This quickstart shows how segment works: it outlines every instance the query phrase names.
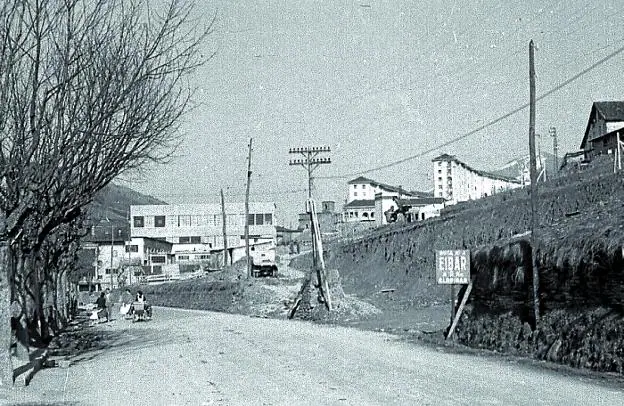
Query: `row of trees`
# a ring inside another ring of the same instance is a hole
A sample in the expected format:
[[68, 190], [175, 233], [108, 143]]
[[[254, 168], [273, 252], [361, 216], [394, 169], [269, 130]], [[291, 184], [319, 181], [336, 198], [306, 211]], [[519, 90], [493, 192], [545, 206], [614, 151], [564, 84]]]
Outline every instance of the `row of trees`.
[[65, 294], [67, 275], [73, 271], [86, 208], [98, 192], [119, 175], [150, 162], [166, 162], [179, 143], [178, 128], [181, 117], [187, 109], [192, 92], [187, 78], [205, 59], [198, 48], [212, 26], [202, 27], [191, 19], [192, 5], [180, 0], [173, 0], [164, 7], [153, 8], [146, 0], [10, 0], [0, 5], [0, 378], [3, 384], [13, 383], [10, 347], [12, 338], [11, 319], [37, 338], [44, 339], [48, 327], [58, 328], [66, 318]]

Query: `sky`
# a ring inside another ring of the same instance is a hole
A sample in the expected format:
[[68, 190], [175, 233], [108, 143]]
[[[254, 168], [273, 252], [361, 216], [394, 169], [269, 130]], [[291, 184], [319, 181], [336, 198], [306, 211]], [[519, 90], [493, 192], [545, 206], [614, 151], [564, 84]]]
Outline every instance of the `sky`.
[[[142, 176], [128, 177], [121, 183], [170, 203], [218, 203], [223, 188], [227, 201], [244, 202], [249, 141], [252, 137], [250, 201], [270, 201], [276, 203], [276, 221], [284, 226], [296, 225], [297, 213], [303, 212], [307, 193], [307, 173], [301, 166], [289, 166], [289, 147], [330, 146], [332, 163], [316, 169], [313, 192], [315, 200], [334, 200], [339, 207], [345, 202], [348, 181], [360, 175], [411, 190], [427, 191], [433, 188], [431, 159], [445, 152], [480, 170], [493, 170], [512, 160], [528, 154], [529, 113], [528, 108], [447, 146], [439, 147], [529, 103], [528, 47], [531, 39], [536, 43], [535, 62], [537, 95], [544, 94], [624, 46], [624, 10], [622, 0], [499, 1], [303, 0], [277, 1], [198, 0], [193, 17], [207, 25], [216, 16], [214, 31], [206, 40], [201, 51], [215, 56], [193, 74], [191, 85], [197, 88], [193, 109], [182, 119], [183, 142], [172, 163], [147, 167]], [[623, 51], [592, 69], [568, 85], [536, 102], [536, 133], [542, 134], [541, 149], [552, 151], [551, 125], [557, 129], [560, 156], [579, 149], [593, 101], [624, 100]]]

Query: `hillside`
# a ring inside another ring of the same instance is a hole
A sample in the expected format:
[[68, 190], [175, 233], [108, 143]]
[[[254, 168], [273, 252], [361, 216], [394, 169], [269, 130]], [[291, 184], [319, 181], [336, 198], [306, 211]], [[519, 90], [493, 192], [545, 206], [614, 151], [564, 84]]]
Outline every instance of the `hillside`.
[[[529, 178], [529, 169], [530, 165], [529, 154], [515, 159], [498, 168], [488, 171], [493, 174], [513, 178], [522, 181], [523, 175], [528, 182]], [[537, 166], [538, 172], [543, 165], [546, 169], [546, 175], [547, 179], [550, 179], [554, 170], [555, 164], [555, 158], [553, 154], [541, 152], [537, 158]], [[561, 164], [562, 154], [559, 158], [559, 164]]]
[[92, 219], [103, 219], [107, 218], [116, 223], [125, 223], [128, 221], [130, 205], [153, 204], [167, 204], [167, 203], [148, 195], [144, 195], [129, 188], [111, 183], [101, 191], [97, 195], [89, 208], [89, 217]]

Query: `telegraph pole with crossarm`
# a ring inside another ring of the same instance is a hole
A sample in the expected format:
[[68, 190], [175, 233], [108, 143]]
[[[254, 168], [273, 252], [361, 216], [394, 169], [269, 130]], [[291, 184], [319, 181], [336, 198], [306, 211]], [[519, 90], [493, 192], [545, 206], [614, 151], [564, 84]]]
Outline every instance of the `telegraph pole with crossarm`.
[[308, 174], [308, 198], [312, 198], [313, 179], [312, 172], [321, 165], [331, 163], [331, 157], [319, 157], [319, 155], [331, 152], [330, 146], [322, 146], [320, 147], [294, 147], [289, 149], [289, 153], [292, 154], [302, 155], [304, 159], [290, 159], [289, 165], [295, 165], [304, 167]]

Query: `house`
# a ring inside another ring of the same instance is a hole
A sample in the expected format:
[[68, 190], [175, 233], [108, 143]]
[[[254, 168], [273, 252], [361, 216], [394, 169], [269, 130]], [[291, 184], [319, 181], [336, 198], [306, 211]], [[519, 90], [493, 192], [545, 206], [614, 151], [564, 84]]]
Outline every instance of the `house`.
[[[141, 253], [141, 260], [153, 263], [155, 259], [165, 265], [171, 264], [200, 263], [204, 261], [208, 265], [214, 262], [214, 256], [223, 253], [225, 242], [227, 243], [229, 261], [234, 262], [245, 256], [245, 208], [243, 203], [225, 203], [225, 226], [226, 240], [224, 240], [223, 217], [221, 205], [215, 204], [140, 205], [132, 205], [130, 209], [131, 213], [131, 236], [133, 240], [139, 238], [163, 241], [171, 245], [169, 253], [164, 247], [160, 255]], [[268, 246], [276, 247], [276, 228], [274, 224], [275, 210], [275, 203], [249, 202], [249, 245]]]
[[128, 224], [110, 224], [94, 225], [90, 226], [90, 233], [81, 239], [81, 253], [78, 255], [93, 259], [88, 263], [83, 261], [85, 266], [91, 266], [92, 271], [85, 269], [81, 270], [82, 276], [81, 280], [78, 282], [79, 286], [98, 286], [102, 289], [118, 287], [119, 283], [119, 278], [123, 268], [123, 260], [125, 253], [125, 245], [128, 238]]
[[585, 159], [590, 160], [594, 157], [600, 155], [613, 153], [616, 149], [618, 136], [624, 140], [624, 101], [604, 101], [602, 102], [594, 102], [592, 106], [585, 132], [580, 148], [584, 153]]
[[[392, 198], [408, 198], [429, 197], [429, 194], [421, 192], [408, 191], [399, 186], [398, 187], [379, 182], [361, 176], [352, 180], [347, 183], [348, 187], [346, 203], [343, 207], [343, 221], [346, 223], [353, 222], [366, 223], [372, 226], [378, 225], [376, 219], [381, 217], [383, 213], [382, 209], [391, 205]], [[381, 199], [386, 203], [378, 203]]]
[[497, 193], [523, 186], [522, 181], [514, 178], [494, 174], [472, 168], [452, 155], [442, 154], [432, 160], [433, 164], [434, 197], [447, 199], [449, 204], [455, 204], [459, 202], [478, 199]]

